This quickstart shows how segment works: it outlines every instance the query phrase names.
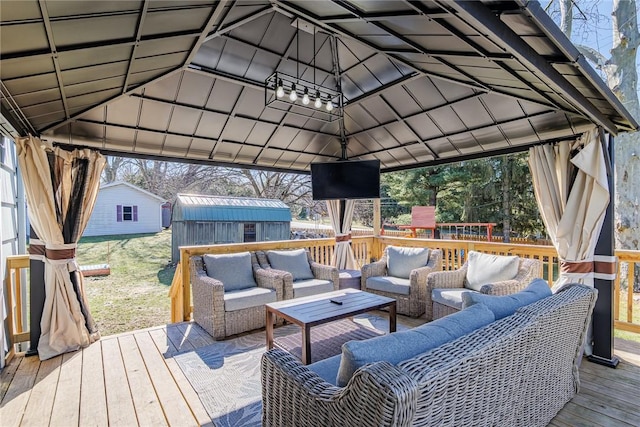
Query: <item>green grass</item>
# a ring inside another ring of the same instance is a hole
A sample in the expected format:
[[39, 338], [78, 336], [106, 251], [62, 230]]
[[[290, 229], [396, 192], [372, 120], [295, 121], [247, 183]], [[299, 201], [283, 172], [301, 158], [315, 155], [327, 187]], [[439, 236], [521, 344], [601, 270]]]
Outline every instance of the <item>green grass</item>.
[[[621, 292], [620, 297], [619, 316], [618, 320], [627, 322], [627, 292]], [[640, 334], [614, 329], [614, 335], [615, 337], [633, 341], [640, 342]], [[633, 307], [633, 319], [632, 324], [640, 324], [640, 294], [636, 293], [634, 296]]]
[[120, 235], [81, 238], [78, 247], [78, 261], [80, 265], [109, 264], [112, 273], [108, 276], [85, 278], [85, 288], [89, 301], [91, 312], [102, 336], [106, 336], [128, 331], [166, 324], [170, 322], [170, 301], [168, 293], [175, 269], [170, 263], [171, 257], [171, 231], [166, 230], [156, 234]]

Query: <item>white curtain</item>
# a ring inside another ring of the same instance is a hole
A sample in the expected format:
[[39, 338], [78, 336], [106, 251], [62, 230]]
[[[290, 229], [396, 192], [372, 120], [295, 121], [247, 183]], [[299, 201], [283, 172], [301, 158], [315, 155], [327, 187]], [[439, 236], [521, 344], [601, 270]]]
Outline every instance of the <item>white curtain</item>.
[[[544, 145], [531, 148], [529, 152], [529, 164], [532, 176], [536, 198], [545, 225], [560, 258], [560, 277], [554, 285], [554, 289], [568, 282], [578, 282], [593, 286], [598, 265], [603, 266], [612, 280], [611, 263], [615, 264], [615, 259], [610, 257], [595, 257], [594, 252], [602, 228], [607, 207], [610, 201], [607, 174], [607, 160], [604, 154], [605, 146], [598, 130], [593, 129], [574, 142], [566, 141], [553, 145]], [[584, 352], [591, 354], [591, 348], [588, 344]], [[571, 158], [572, 150], [580, 150]]]
[[26, 192], [30, 222], [40, 240], [32, 239], [30, 243], [31, 256], [44, 262], [45, 301], [41, 321], [41, 334], [38, 345], [39, 358], [43, 360], [87, 346], [99, 337], [95, 323], [91, 317], [84, 289], [84, 282], [75, 257], [76, 245], [90, 217], [98, 192], [100, 176], [106, 160], [98, 153], [89, 149], [68, 151], [52, 147], [33, 136], [17, 139], [18, 157]]
[[[344, 212], [341, 212], [340, 205], [340, 200], [327, 200], [327, 206], [329, 217], [336, 237], [336, 244], [334, 254], [331, 263], [339, 269], [356, 269], [356, 263], [353, 251], [351, 247], [351, 228], [355, 202], [354, 200], [346, 200], [344, 204], [345, 207]], [[342, 217], [342, 226], [340, 225]]]

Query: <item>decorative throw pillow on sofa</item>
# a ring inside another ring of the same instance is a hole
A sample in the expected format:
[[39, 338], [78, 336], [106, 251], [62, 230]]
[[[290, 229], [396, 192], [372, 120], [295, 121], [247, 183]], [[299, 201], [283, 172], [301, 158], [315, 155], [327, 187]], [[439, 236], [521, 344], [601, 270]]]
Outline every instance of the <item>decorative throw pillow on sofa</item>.
[[225, 291], [229, 291], [248, 288], [257, 286], [253, 274], [251, 259], [251, 254], [247, 252], [230, 254], [207, 254], [202, 257], [207, 271], [207, 275], [222, 282]]
[[310, 267], [305, 248], [297, 250], [287, 250], [281, 251], [271, 250], [266, 252], [267, 257], [271, 268], [278, 270], [286, 271], [291, 273], [294, 281], [300, 280], [313, 279], [314, 276]]
[[471, 250], [468, 255], [468, 267], [466, 275], [467, 283], [466, 287], [473, 290], [480, 292], [483, 285], [513, 279], [518, 274], [519, 264], [519, 257], [515, 256], [504, 256], [480, 253]]
[[462, 309], [466, 308], [476, 304], [484, 304], [494, 313], [496, 320], [512, 315], [520, 307], [531, 304], [552, 294], [551, 290], [546, 281], [538, 278], [534, 280], [523, 290], [514, 294], [502, 296], [488, 295], [472, 292], [467, 292], [462, 295]]
[[418, 268], [426, 266], [429, 259], [429, 248], [417, 248], [401, 247], [387, 246], [387, 268], [389, 276], [398, 277], [406, 279], [409, 279], [411, 271]]

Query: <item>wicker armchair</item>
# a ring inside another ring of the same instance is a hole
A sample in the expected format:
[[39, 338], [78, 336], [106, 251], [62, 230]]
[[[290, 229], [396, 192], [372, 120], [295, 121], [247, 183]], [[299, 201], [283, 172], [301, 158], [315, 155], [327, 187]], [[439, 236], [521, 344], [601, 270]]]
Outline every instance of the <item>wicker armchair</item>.
[[[297, 257], [297, 261], [303, 265], [291, 266], [295, 269], [289, 269], [285, 268], [286, 263], [273, 264], [274, 260], [270, 263], [269, 256], [273, 258], [273, 254], [298, 254], [303, 250], [293, 251], [257, 251], [256, 256], [259, 263], [260, 267], [275, 274], [283, 280], [284, 296], [284, 300], [338, 290], [339, 288], [339, 274], [337, 268], [335, 267], [318, 263], [313, 260], [308, 250], [304, 249], [305, 255]], [[300, 271], [311, 269], [306, 275], [300, 273]]]
[[[190, 269], [193, 297], [193, 312], [195, 321], [212, 336], [216, 339], [222, 339], [228, 336], [264, 327], [266, 320], [264, 303], [234, 310], [228, 310], [228, 298], [235, 291], [225, 292], [224, 285], [221, 281], [209, 276], [201, 256], [191, 256], [190, 261]], [[261, 268], [253, 252], [251, 258], [253, 275], [258, 287], [271, 290], [271, 300], [280, 301], [283, 297], [283, 282], [282, 277], [274, 272]]]
[[389, 248], [386, 248], [383, 257], [378, 261], [363, 266], [361, 270], [361, 290], [385, 296], [396, 299], [396, 309], [398, 313], [414, 317], [420, 317], [425, 311], [425, 307], [427, 295], [426, 288], [427, 277], [431, 272], [442, 270], [442, 251], [438, 249], [429, 249], [428, 261], [425, 266], [411, 270], [407, 283], [409, 288], [408, 294], [394, 292], [371, 288], [371, 283], [367, 284], [367, 279], [375, 277], [385, 277], [392, 281], [399, 281], [388, 274], [388, 252]]
[[[434, 320], [456, 312], [461, 308], [437, 302], [433, 300], [433, 291], [442, 289], [463, 290], [467, 292], [476, 292], [468, 287], [467, 273], [469, 268], [469, 258], [463, 265], [459, 270], [449, 271], [434, 272], [428, 275], [426, 283], [426, 314], [425, 316], [427, 320]], [[518, 292], [526, 287], [533, 279], [542, 277], [542, 265], [539, 260], [523, 258], [519, 258], [519, 262], [517, 274], [513, 279], [484, 284], [479, 291], [484, 294], [495, 295], [506, 295]]]

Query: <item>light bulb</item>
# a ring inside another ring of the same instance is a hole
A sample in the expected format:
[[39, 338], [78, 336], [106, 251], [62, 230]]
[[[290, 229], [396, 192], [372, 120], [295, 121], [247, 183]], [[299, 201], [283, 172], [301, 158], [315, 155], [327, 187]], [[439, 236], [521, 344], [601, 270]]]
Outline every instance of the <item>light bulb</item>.
[[302, 103], [305, 105], [308, 105], [310, 101], [308, 92], [308, 88], [305, 88], [304, 90], [304, 94], [302, 99]]
[[293, 102], [295, 102], [297, 99], [297, 95], [296, 88], [295, 84], [292, 84], [291, 92], [289, 96], [290, 100]]
[[279, 79], [276, 91], [276, 95], [278, 98], [282, 98], [285, 94], [283, 85], [282, 80], [283, 79]]
[[314, 104], [315, 108], [321, 108], [322, 104], [322, 100], [321, 99], [319, 90], [317, 91], [316, 91]]
[[326, 104], [326, 110], [330, 112], [332, 111], [334, 107], [331, 101], [332, 100], [328, 100]]

